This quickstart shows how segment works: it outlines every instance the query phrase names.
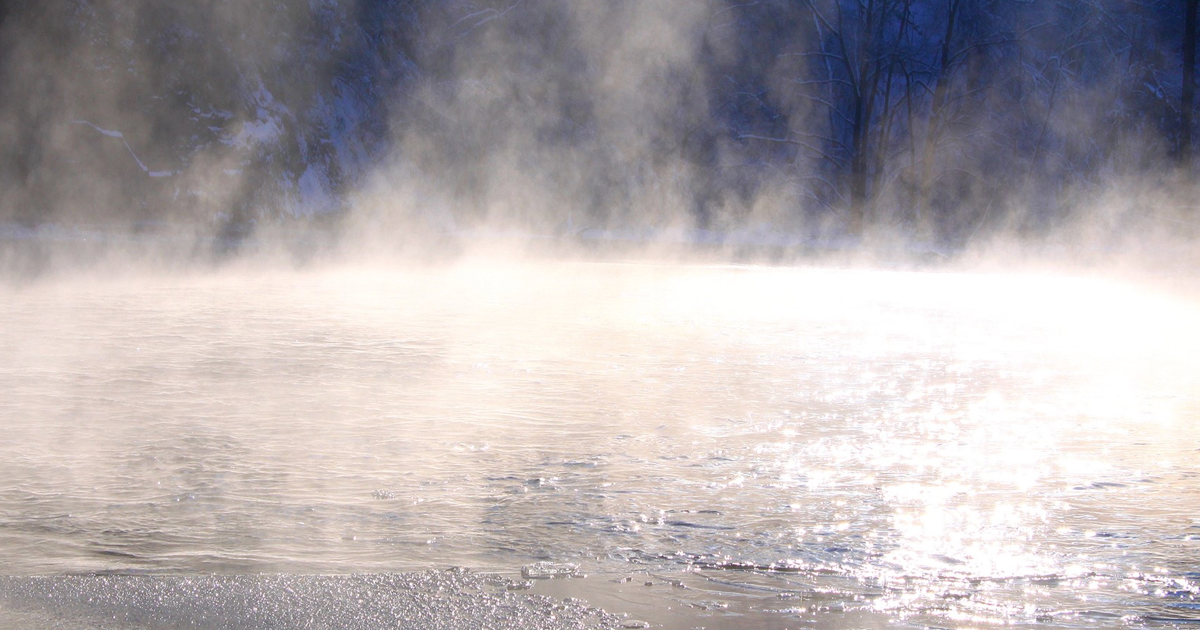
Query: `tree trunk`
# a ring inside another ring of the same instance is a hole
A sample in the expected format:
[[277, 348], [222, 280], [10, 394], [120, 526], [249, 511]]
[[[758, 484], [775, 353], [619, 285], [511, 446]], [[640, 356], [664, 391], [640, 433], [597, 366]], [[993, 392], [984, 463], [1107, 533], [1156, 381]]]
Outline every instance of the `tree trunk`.
[[1195, 68], [1196, 46], [1197, 16], [1198, 0], [1185, 0], [1187, 3], [1184, 28], [1183, 51], [1183, 73], [1181, 107], [1180, 152], [1180, 160], [1185, 172], [1185, 176], [1190, 177], [1192, 168], [1192, 143], [1193, 107], [1195, 92]]
[[873, 54], [875, 50], [876, 12], [880, 13], [879, 20], [883, 19], [883, 10], [875, 0], [869, 0], [866, 6], [866, 16], [862, 27], [857, 54], [857, 73], [851, 145], [852, 153], [850, 167], [850, 231], [857, 235], [862, 235], [867, 223], [868, 197], [868, 171], [871, 161], [869, 155], [870, 126], [872, 119], [878, 76], [872, 69]]
[[947, 22], [940, 53], [940, 65], [934, 79], [934, 87], [928, 125], [922, 155], [918, 188], [918, 205], [917, 216], [927, 223], [931, 194], [933, 161], [939, 139], [943, 110], [948, 91], [949, 67], [956, 19], [961, 0], [949, 0]]

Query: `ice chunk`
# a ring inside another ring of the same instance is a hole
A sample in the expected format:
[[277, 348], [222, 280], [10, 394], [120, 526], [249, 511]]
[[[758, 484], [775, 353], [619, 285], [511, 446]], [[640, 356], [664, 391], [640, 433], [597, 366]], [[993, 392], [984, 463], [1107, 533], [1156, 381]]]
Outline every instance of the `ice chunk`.
[[539, 562], [529, 565], [523, 566], [521, 572], [523, 577], [527, 579], [546, 579], [566, 577], [576, 577], [579, 573], [579, 565], [570, 563], [560, 563]]

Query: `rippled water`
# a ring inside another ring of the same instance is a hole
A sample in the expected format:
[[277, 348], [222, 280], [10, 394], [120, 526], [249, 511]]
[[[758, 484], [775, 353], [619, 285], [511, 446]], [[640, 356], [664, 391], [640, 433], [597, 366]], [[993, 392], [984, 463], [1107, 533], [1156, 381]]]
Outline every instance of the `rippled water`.
[[1069, 277], [694, 266], [494, 262], [420, 271], [221, 275], [42, 284], [0, 295], [0, 570], [10, 602], [27, 576], [104, 572], [201, 576], [213, 574], [383, 574], [457, 565], [512, 575], [533, 562], [577, 563], [588, 578], [537, 582], [532, 591], [580, 598], [669, 627], [960, 627], [999, 624], [1045, 627], [1169, 626], [1200, 623], [1200, 302], [1134, 286]]

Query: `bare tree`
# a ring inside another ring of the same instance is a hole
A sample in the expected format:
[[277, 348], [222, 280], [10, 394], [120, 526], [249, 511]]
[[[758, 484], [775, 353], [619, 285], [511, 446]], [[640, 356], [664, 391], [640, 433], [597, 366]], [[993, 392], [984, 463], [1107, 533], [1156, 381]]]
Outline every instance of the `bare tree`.
[[1195, 71], [1197, 14], [1198, 0], [1186, 0], [1186, 7], [1182, 53], [1183, 58], [1182, 67], [1181, 122], [1179, 145], [1180, 158], [1186, 174], [1190, 176], [1192, 169], [1192, 143], [1193, 109], [1195, 90]]

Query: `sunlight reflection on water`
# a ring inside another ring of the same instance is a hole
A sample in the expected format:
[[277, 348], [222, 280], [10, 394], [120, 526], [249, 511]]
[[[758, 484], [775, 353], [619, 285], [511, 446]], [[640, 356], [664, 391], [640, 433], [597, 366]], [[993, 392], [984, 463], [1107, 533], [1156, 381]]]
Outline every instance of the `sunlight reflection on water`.
[[798, 618], [827, 627], [904, 621], [915, 626], [997, 623], [1100, 627], [1114, 623], [1168, 624], [1197, 617], [1200, 544], [1200, 347], [1197, 302], [1126, 284], [1069, 277], [688, 266], [491, 263], [413, 272], [343, 271], [36, 286], [7, 296], [0, 306], [0, 431], [0, 563], [13, 575], [93, 571], [208, 572], [388, 572], [454, 564], [510, 572], [538, 560], [580, 563], [591, 574], [665, 573], [687, 583], [655, 603], [662, 624], [670, 601], [715, 624], [726, 617], [767, 627]]

